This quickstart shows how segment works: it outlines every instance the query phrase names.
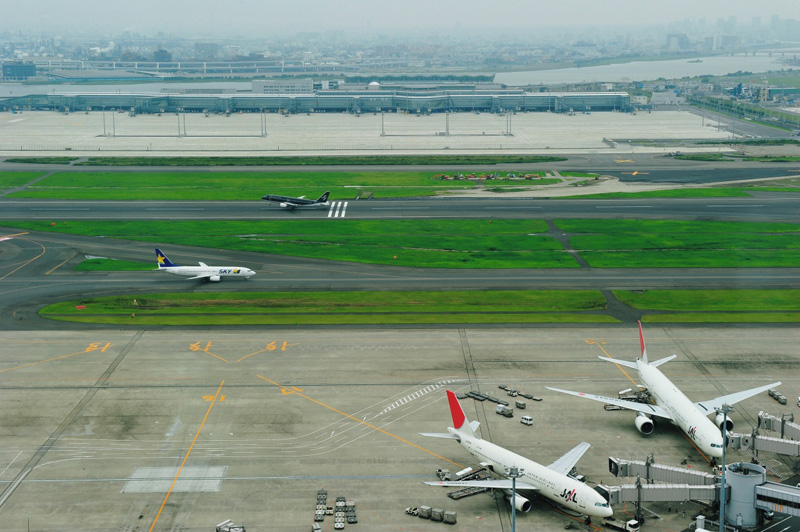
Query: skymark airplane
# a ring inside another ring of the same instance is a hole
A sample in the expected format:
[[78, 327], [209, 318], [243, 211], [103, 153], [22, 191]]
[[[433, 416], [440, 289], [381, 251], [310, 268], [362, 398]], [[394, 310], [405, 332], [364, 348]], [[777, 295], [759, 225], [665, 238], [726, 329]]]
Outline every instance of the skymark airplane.
[[194, 279], [202, 279], [214, 282], [220, 281], [222, 277], [242, 277], [246, 279], [256, 274], [253, 270], [246, 268], [234, 266], [209, 266], [202, 262], [199, 262], [199, 266], [182, 266], [172, 263], [160, 249], [156, 248], [158, 270], [181, 276], [189, 277], [189, 280]]
[[[653, 417], [667, 419], [682, 430], [702, 452], [716, 458], [722, 457], [723, 451], [722, 425], [727, 421], [725, 429], [731, 431], [734, 425], [730, 418], [725, 419], [721, 411], [724, 404], [732, 405], [781, 384], [777, 382], [756, 388], [719, 397], [705, 401], [691, 402], [657, 367], [677, 357], [674, 355], [651, 362], [648, 359], [640, 321], [639, 328], [641, 355], [635, 362], [626, 361], [604, 357], [598, 357], [602, 360], [637, 370], [643, 385], [649, 392], [655, 404], [646, 404], [624, 399], [613, 398], [547, 387], [550, 390], [618, 406], [622, 408], [637, 411], [635, 425], [642, 434], [649, 435], [654, 431]], [[714, 423], [707, 417], [710, 413], [716, 413]]]
[[331, 192], [327, 191], [321, 196], [317, 200], [307, 199], [303, 196], [297, 198], [285, 196], [268, 194], [262, 197], [262, 200], [273, 202], [278, 202], [280, 207], [284, 208], [293, 209], [299, 207], [324, 208], [329, 206], [328, 198], [330, 193]]
[[469, 422], [454, 392], [447, 390], [447, 395], [454, 427], [448, 427], [448, 433], [421, 433], [425, 436], [452, 439], [457, 441], [485, 467], [504, 478], [487, 480], [424, 482], [429, 485], [469, 487], [469, 486], [500, 489], [512, 499], [512, 479], [508, 477], [510, 468], [515, 467], [519, 469], [520, 475], [516, 481], [517, 494], [512, 502], [518, 511], [527, 512], [531, 509], [531, 501], [518, 492], [534, 492], [568, 509], [588, 516], [586, 522], [590, 521], [590, 517], [607, 517], [612, 515], [612, 510], [605, 498], [592, 488], [567, 475], [590, 446], [584, 441], [549, 466], [545, 466], [485, 440], [476, 435], [479, 424], [477, 421]]

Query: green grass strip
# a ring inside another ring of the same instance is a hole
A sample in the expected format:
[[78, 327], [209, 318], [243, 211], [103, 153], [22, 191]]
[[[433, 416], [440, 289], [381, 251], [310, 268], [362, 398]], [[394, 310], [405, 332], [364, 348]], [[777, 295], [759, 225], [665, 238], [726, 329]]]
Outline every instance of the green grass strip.
[[62, 164], [67, 165], [79, 158], [76, 157], [27, 157], [23, 158], [11, 158], [5, 159], [5, 162], [12, 163], [44, 164]]
[[599, 291], [439, 291], [409, 292], [388, 291], [384, 292], [299, 292], [233, 293], [183, 293], [149, 294], [87, 298], [53, 304], [41, 310], [40, 315], [51, 319], [89, 323], [121, 324], [135, 322], [142, 325], [309, 324], [416, 324], [459, 323], [607, 323], [618, 321], [602, 313], [607, 303]]
[[697, 311], [724, 312], [738, 311], [753, 312], [757, 311], [770, 312], [783, 311], [800, 312], [800, 290], [652, 290], [644, 292], [630, 291], [613, 291], [615, 297], [620, 301], [631, 307], [644, 310], [676, 311], [691, 312]]
[[548, 230], [543, 220], [471, 220], [341, 220], [331, 224], [329, 220], [313, 221], [175, 221], [105, 222], [100, 225], [93, 222], [73, 221], [52, 226], [47, 222], [1, 222], [8, 226], [54, 232], [160, 242], [165, 253], [169, 254], [168, 244], [174, 244], [335, 260], [414, 267], [467, 268], [577, 268], [578, 264], [556, 239], [540, 234]]
[[[605, 309], [605, 300], [600, 291], [448, 291], [296, 292], [163, 293], [137, 295], [138, 305], [134, 306], [130, 296], [110, 296], [57, 303], [44, 308], [41, 313], [78, 314], [93, 312], [129, 314], [132, 309], [144, 314], [173, 313], [316, 313], [322, 312], [343, 313], [354, 312], [363, 313], [422, 312], [429, 313], [452, 312], [493, 312], [502, 313], [552, 311], [558, 312], [600, 310]], [[75, 310], [75, 305], [85, 305], [90, 309]]]
[[100, 258], [85, 259], [72, 270], [77, 271], [141, 271], [154, 270], [155, 266], [154, 262], [147, 263], [130, 261]]
[[0, 171], [0, 189], [6, 189], [21, 186], [43, 175], [45, 172], [12, 172]]
[[428, 155], [409, 155], [405, 156], [341, 156], [279, 157], [91, 157], [79, 165], [91, 166], [230, 166], [325, 165], [440, 165], [534, 163], [563, 161], [568, 160], [564, 157], [525, 155], [462, 155], [450, 156]]
[[375, 197], [420, 197], [473, 188], [486, 184], [522, 188], [535, 187], [560, 182], [560, 179], [509, 179], [508, 174], [519, 174], [523, 172], [501, 172], [498, 178], [488, 180], [466, 179], [453, 180], [441, 178], [442, 172], [427, 171], [423, 172], [374, 171], [354, 172], [191, 172], [158, 171], [154, 172], [58, 172], [11, 196], [16, 198], [110, 200], [257, 200], [267, 193], [291, 196], [317, 197], [330, 190], [332, 200], [353, 199], [361, 192], [370, 192]]
[[800, 313], [774, 312], [776, 313], [693, 313], [659, 314], [649, 315], [643, 316], [642, 321], [648, 323], [800, 323]]

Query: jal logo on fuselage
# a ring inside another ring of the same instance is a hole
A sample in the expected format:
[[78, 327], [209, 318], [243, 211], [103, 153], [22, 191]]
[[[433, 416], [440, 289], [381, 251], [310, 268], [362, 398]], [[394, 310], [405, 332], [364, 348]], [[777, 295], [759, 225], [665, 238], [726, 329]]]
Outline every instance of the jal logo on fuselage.
[[572, 490], [564, 489], [560, 497], [565, 499], [565, 502], [573, 502], [577, 503], [576, 496], [576, 490], [574, 489]]

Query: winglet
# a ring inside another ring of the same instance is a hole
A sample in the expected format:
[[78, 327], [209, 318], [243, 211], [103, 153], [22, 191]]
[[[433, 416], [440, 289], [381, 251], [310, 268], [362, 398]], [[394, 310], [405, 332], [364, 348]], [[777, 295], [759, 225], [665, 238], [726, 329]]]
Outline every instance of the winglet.
[[647, 365], [648, 361], [645, 342], [643, 337], [642, 326], [641, 321], [638, 321], [639, 332], [640, 340], [641, 354], [640, 359]]

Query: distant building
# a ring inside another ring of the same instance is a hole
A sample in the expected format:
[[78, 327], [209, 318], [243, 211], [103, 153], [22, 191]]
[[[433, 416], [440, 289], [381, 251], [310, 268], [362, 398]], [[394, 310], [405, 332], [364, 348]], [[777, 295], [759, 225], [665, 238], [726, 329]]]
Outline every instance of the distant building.
[[13, 81], [23, 81], [28, 79], [28, 78], [36, 76], [36, 67], [34, 63], [30, 62], [14, 61], [2, 63], [2, 76], [4, 80]]
[[194, 43], [194, 55], [196, 59], [215, 59], [219, 53], [219, 45], [216, 43], [200, 42]]
[[172, 57], [171, 53], [163, 49], [159, 49], [154, 52], [154, 62], [163, 62], [165, 63], [172, 62]]
[[656, 105], [676, 105], [685, 104], [685, 97], [679, 96], [676, 91], [667, 91], [663, 92], [653, 92], [650, 101], [651, 104]]
[[690, 42], [688, 36], [682, 33], [676, 33], [674, 34], [668, 34], [667, 39], [666, 46], [668, 50], [673, 51], [678, 51], [688, 49]]
[[252, 92], [255, 94], [314, 94], [314, 86], [313, 79], [276, 79], [254, 80], [252, 83]]

